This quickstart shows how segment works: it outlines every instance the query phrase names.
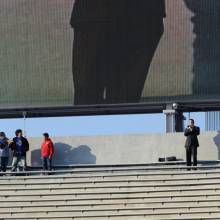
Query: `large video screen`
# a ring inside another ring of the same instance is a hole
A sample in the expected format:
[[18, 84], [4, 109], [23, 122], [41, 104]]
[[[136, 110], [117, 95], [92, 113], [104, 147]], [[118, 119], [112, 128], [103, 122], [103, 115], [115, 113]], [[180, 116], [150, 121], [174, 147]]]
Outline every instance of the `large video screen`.
[[65, 107], [122, 104], [161, 103], [179, 101], [199, 101], [220, 100], [220, 0], [215, 0], [0, 0], [0, 109], [47, 107]]

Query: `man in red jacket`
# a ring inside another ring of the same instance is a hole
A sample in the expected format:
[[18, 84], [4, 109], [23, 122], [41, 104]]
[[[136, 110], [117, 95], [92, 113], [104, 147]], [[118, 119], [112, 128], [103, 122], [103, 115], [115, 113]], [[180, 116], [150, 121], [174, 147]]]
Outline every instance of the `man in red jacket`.
[[48, 167], [50, 171], [52, 168], [52, 159], [54, 152], [54, 146], [52, 140], [50, 138], [48, 133], [44, 133], [43, 135], [44, 139], [41, 145], [41, 155], [43, 166], [43, 170], [48, 170]]

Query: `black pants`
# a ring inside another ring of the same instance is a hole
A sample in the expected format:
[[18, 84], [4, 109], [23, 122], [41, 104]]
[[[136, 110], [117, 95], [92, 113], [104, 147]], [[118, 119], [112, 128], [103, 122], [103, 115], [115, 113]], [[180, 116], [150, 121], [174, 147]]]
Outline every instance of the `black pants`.
[[192, 157], [193, 159], [193, 166], [197, 166], [197, 147], [188, 147], [190, 148], [186, 148], [186, 154], [187, 166], [192, 166]]
[[43, 157], [42, 160], [43, 165], [42, 163], [43, 166], [43, 170], [52, 170], [52, 159], [49, 159], [49, 157]]
[[0, 168], [0, 172], [6, 172], [9, 158], [7, 157], [0, 157], [1, 164]]

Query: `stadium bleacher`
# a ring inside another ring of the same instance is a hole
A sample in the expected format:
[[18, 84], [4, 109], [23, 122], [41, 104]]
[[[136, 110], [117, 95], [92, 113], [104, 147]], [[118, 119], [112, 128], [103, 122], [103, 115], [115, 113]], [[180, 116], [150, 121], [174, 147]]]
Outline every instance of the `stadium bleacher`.
[[220, 166], [199, 166], [197, 170], [186, 171], [186, 167], [179, 165], [167, 165], [161, 166], [139, 165], [117, 166], [95, 166], [79, 167], [62, 170], [52, 171], [47, 175], [43, 175], [38, 171], [27, 172], [25, 176], [12, 176], [8, 174], [0, 177], [0, 219], [9, 220], [13, 219], [20, 220], [55, 220], [59, 219], [90, 220], [107, 219], [120, 220], [124, 219], [133, 220], [151, 219], [166, 220], [183, 220], [220, 219]]

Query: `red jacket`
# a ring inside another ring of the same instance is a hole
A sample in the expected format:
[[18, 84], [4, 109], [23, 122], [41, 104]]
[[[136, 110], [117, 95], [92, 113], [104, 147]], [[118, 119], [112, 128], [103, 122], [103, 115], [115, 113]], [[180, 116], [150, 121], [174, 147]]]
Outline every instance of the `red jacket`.
[[51, 140], [52, 139], [47, 139], [49, 140], [45, 140], [41, 145], [41, 157], [47, 157], [52, 158], [54, 152], [54, 148], [53, 143]]

